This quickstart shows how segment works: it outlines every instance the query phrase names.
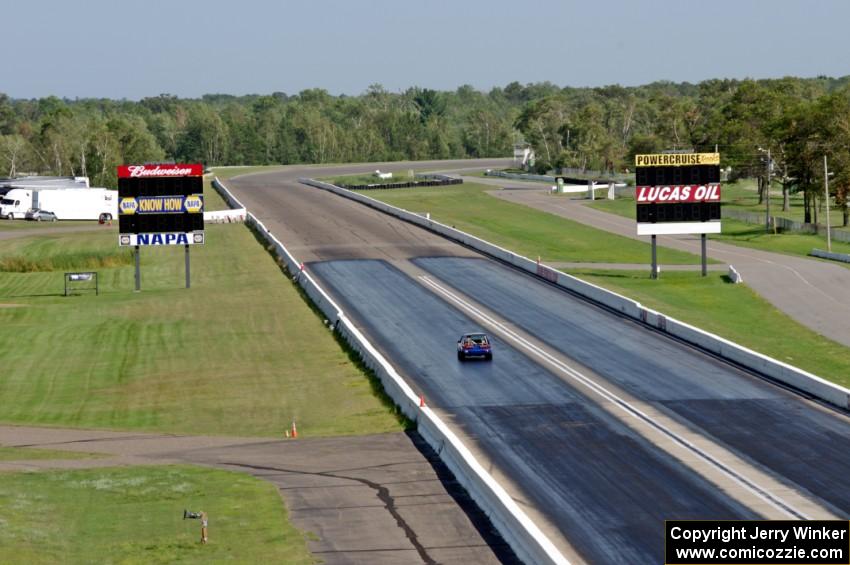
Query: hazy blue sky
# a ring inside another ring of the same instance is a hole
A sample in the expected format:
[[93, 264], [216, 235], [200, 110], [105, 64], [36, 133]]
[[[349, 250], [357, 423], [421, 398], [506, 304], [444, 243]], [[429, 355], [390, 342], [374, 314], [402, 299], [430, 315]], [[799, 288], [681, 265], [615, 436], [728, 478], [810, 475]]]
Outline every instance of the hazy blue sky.
[[505, 0], [229, 0], [134, 0], [1, 0], [2, 38], [0, 45], [0, 91], [19, 98], [44, 96], [138, 98], [167, 92], [189, 98], [206, 93], [296, 93], [305, 88], [320, 87], [334, 93], [359, 94], [375, 82], [394, 92], [413, 85], [448, 90], [467, 83], [484, 90], [516, 80], [522, 83], [548, 80], [562, 86], [635, 85], [662, 79], [693, 82], [718, 77], [842, 76], [850, 73], [850, 42], [847, 30], [850, 14], [849, 0], [716, 0], [712, 2], [615, 0], [605, 1]]

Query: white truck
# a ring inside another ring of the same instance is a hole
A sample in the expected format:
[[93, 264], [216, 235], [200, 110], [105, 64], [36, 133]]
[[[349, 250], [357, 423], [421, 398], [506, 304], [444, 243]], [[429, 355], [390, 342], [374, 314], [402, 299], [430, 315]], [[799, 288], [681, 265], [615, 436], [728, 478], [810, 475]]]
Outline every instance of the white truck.
[[0, 201], [0, 217], [10, 219], [24, 219], [28, 210], [37, 208], [54, 213], [59, 220], [94, 220], [99, 219], [103, 213], [110, 219], [118, 217], [118, 191], [101, 188], [15, 188], [6, 193]]

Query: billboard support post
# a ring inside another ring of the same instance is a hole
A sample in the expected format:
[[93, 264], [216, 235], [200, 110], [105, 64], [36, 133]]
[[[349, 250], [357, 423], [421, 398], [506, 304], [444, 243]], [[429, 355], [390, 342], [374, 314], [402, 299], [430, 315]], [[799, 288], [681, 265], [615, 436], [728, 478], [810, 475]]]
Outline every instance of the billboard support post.
[[651, 279], [658, 279], [657, 256], [657, 237], [654, 233], [651, 237]]
[[140, 282], [141, 284], [140, 265], [140, 246], [136, 244], [135, 249], [135, 291], [139, 293], [141, 289]]
[[637, 235], [652, 235], [652, 279], [658, 278], [657, 251], [656, 235], [681, 234], [700, 234], [701, 262], [701, 276], [707, 277], [707, 233], [721, 233], [721, 206], [720, 157], [718, 153], [695, 153], [675, 151], [657, 154], [635, 155], [635, 191]]
[[185, 244], [185, 286], [187, 289], [190, 288], [190, 246]]

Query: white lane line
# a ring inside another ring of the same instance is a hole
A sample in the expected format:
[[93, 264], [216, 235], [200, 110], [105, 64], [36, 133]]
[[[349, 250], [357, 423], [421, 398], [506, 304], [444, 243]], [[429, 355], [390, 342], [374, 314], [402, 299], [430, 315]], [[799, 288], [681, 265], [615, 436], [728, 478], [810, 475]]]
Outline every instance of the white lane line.
[[777, 509], [792, 517], [803, 520], [811, 519], [807, 514], [795, 508], [789, 503], [760, 486], [750, 479], [739, 473], [675, 432], [668, 428], [622, 398], [561, 361], [516, 333], [505, 325], [489, 316], [471, 304], [427, 276], [419, 276], [423, 282], [458, 306], [496, 328], [503, 334], [529, 352], [569, 377], [583, 384], [633, 417], [644, 422], [718, 469], [739, 484]]

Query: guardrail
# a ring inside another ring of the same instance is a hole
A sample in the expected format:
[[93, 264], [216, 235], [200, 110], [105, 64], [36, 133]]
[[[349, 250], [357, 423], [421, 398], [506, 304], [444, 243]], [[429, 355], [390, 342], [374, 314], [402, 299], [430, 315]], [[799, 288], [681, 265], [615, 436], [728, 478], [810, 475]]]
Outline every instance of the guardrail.
[[426, 187], [445, 186], [463, 184], [463, 179], [446, 175], [430, 173], [418, 173], [414, 175], [414, 179], [424, 179], [400, 182], [378, 183], [355, 185], [338, 185], [349, 190], [365, 190], [388, 189]]
[[589, 171], [583, 172], [579, 169], [562, 170], [562, 174], [550, 175], [546, 175], [527, 173], [516, 173], [489, 169], [484, 172], [485, 176], [492, 176], [517, 180], [540, 181], [554, 183], [557, 177], [564, 178], [566, 184], [582, 184], [586, 185], [590, 179], [597, 183], [607, 184], [611, 182], [618, 184], [629, 185], [629, 181], [628, 177], [622, 176], [614, 176], [602, 174], [595, 171]]
[[[375, 372], [387, 394], [407, 417], [416, 422], [419, 433], [436, 452], [477, 504], [488, 516], [495, 527], [521, 560], [528, 563], [569, 565], [568, 561], [491, 475], [483, 467], [451, 429], [427, 406], [420, 406], [419, 397], [390, 364], [350, 321], [342, 310], [280, 241], [269, 232], [262, 222], [249, 212], [246, 223], [262, 237], [316, 306], [332, 321], [336, 331], [360, 356], [364, 364]], [[244, 207], [216, 177], [211, 183], [228, 204], [236, 208]]]
[[820, 258], [843, 262], [850, 263], [850, 254], [847, 254], [831, 252], [815, 248], [811, 251], [809, 255]]
[[333, 192], [434, 232], [540, 277], [550, 282], [684, 341], [744, 368], [813, 396], [842, 409], [850, 409], [850, 389], [836, 385], [808, 372], [754, 351], [725, 339], [645, 307], [633, 300], [551, 268], [464, 232], [432, 220], [363, 195], [330, 184], [308, 179], [299, 179], [302, 183]]

